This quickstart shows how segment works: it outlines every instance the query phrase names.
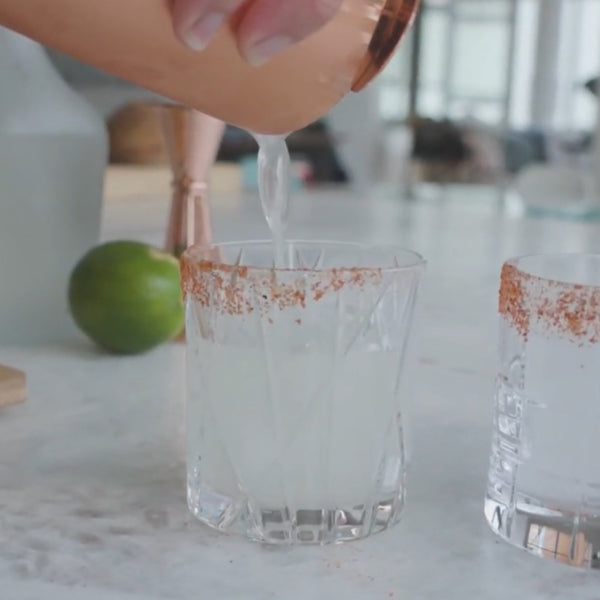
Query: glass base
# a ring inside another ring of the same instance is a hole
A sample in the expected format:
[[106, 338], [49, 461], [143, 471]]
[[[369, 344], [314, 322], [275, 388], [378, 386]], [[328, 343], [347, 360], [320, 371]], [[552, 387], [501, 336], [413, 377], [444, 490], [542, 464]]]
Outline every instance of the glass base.
[[485, 502], [485, 518], [494, 532], [512, 545], [522, 548], [537, 556], [580, 568], [600, 569], [600, 515], [588, 515], [567, 513], [544, 507], [525, 501], [518, 501], [514, 503], [503, 503], [487, 495]]
[[354, 541], [385, 530], [398, 522], [404, 503], [404, 492], [400, 490], [386, 498], [379, 498], [372, 503], [346, 508], [314, 508], [306, 509], [272, 508], [259, 506], [249, 498], [241, 501], [213, 492], [205, 487], [192, 489], [188, 488], [188, 506], [192, 514], [205, 525], [222, 532], [242, 535], [256, 542], [281, 545], [298, 544], [324, 544]]

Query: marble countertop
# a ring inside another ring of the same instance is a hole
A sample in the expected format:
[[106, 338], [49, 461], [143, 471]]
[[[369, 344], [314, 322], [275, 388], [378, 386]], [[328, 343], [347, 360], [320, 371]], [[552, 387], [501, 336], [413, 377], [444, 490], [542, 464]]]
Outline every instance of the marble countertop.
[[[185, 503], [182, 425], [184, 396], [182, 344], [172, 343], [139, 357], [115, 357], [101, 354], [80, 337], [48, 347], [0, 349], [0, 361], [27, 370], [29, 385], [28, 402], [0, 412], [0, 599], [5, 600], [182, 600], [208, 598], [250, 600], [346, 599], [501, 600], [516, 598], [597, 600], [600, 596], [600, 575], [542, 561], [497, 541], [481, 516], [490, 438], [496, 343], [495, 303], [500, 265], [506, 257], [527, 252], [600, 250], [600, 225], [525, 218], [492, 190], [481, 188], [452, 188], [446, 191], [420, 190], [418, 201], [408, 202], [391, 192], [376, 192], [361, 199], [341, 190], [299, 194], [294, 200], [291, 234], [298, 237], [331, 238], [398, 243], [420, 251], [430, 260], [419, 303], [404, 385], [410, 400], [410, 461], [408, 503], [401, 523], [392, 530], [357, 543], [330, 547], [270, 548], [213, 533], [189, 517]], [[103, 238], [128, 237], [160, 242], [167, 208], [165, 195], [142, 193], [108, 196], [105, 204]], [[257, 198], [225, 193], [215, 198], [215, 224], [218, 239], [266, 237]]]

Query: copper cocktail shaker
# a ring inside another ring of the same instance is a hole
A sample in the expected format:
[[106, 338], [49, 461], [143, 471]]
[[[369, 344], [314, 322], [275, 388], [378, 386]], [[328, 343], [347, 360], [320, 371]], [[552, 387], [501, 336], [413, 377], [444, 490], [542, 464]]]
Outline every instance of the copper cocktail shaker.
[[348, 92], [361, 90], [383, 68], [414, 16], [419, 0], [346, 0], [335, 18], [319, 31], [262, 66], [254, 68], [241, 57], [234, 39], [235, 16], [223, 27], [214, 41], [203, 52], [195, 52], [183, 46], [173, 32], [168, 0], [52, 0], [28, 0], [24, 2], [4, 3], [0, 8], [0, 23], [12, 28], [74, 57], [206, 114], [257, 133], [288, 133], [304, 126], [323, 116]]

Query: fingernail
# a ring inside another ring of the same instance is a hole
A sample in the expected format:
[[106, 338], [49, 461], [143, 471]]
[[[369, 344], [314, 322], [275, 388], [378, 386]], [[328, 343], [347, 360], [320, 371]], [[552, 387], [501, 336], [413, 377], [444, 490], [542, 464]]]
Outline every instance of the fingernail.
[[289, 36], [274, 36], [276, 37], [267, 38], [260, 41], [249, 47], [245, 52], [246, 59], [252, 66], [260, 66], [291, 45], [292, 45], [293, 41]]
[[188, 29], [184, 36], [185, 43], [192, 49], [196, 51], [204, 50], [213, 39], [226, 18], [224, 13], [213, 12], [201, 17], [192, 27]]

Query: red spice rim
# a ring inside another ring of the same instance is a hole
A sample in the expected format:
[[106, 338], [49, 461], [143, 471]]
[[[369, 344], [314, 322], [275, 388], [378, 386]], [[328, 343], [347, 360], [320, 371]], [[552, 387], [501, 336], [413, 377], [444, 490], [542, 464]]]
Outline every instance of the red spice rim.
[[579, 290], [584, 289], [600, 291], [600, 284], [597, 285], [573, 282], [564, 280], [541, 276], [525, 269], [521, 265], [522, 262], [529, 259], [546, 259], [577, 258], [581, 259], [588, 258], [594, 258], [600, 260], [600, 253], [581, 253], [573, 252], [571, 253], [532, 253], [511, 258], [505, 261], [503, 265], [512, 267], [521, 275], [531, 280], [554, 287]]
[[272, 240], [260, 240], [234, 241], [204, 245], [194, 245], [185, 250], [181, 257], [182, 260], [197, 267], [225, 272], [232, 272], [241, 269], [254, 275], [280, 273], [312, 273], [337, 275], [346, 273], [371, 272], [382, 274], [391, 274], [419, 270], [425, 267], [427, 263], [423, 256], [415, 251], [399, 246], [383, 244], [372, 244], [360, 242], [329, 241], [317, 240], [292, 240], [285, 240], [286, 247], [290, 245], [320, 247], [324, 249], [330, 247], [344, 248], [358, 250], [389, 252], [391, 256], [402, 254], [412, 262], [405, 264], [386, 266], [370, 266], [366, 267], [358, 266], [315, 268], [308, 267], [288, 268], [258, 266], [245, 263], [239, 265], [222, 262], [222, 260], [212, 260], [205, 257], [208, 252], [218, 252], [223, 249], [234, 247], [244, 248], [250, 246], [272, 246]]

